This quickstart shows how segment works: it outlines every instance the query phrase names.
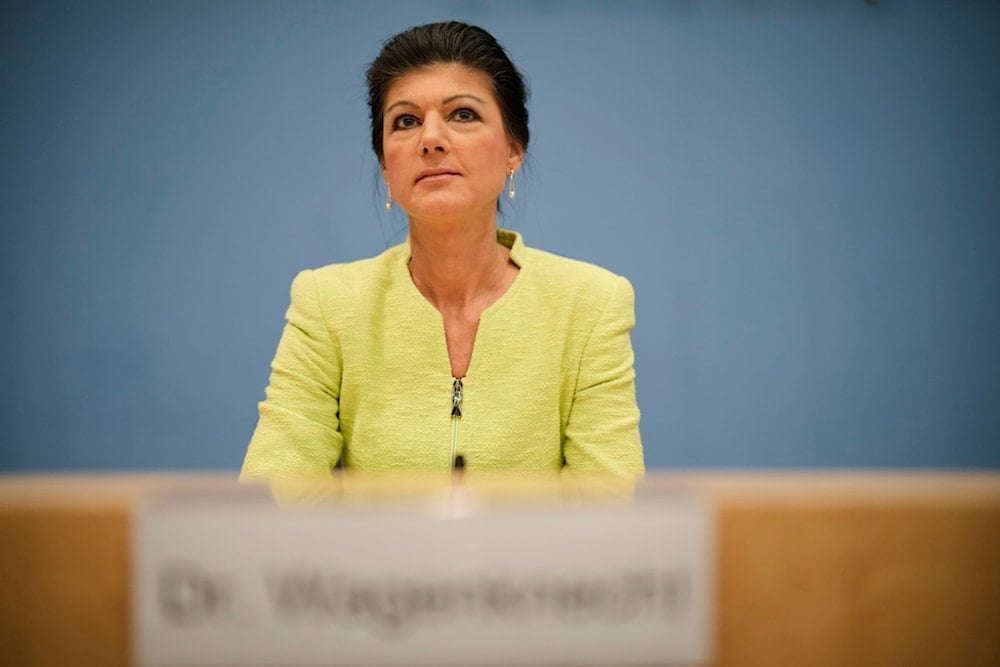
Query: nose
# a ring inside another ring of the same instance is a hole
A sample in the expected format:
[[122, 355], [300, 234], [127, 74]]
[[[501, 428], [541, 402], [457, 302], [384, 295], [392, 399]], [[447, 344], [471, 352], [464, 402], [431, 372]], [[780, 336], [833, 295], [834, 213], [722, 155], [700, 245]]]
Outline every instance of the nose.
[[427, 155], [433, 152], [438, 152], [443, 153], [447, 152], [447, 136], [445, 121], [435, 114], [428, 114], [424, 119], [421, 129], [421, 138], [420, 149], [422, 154]]

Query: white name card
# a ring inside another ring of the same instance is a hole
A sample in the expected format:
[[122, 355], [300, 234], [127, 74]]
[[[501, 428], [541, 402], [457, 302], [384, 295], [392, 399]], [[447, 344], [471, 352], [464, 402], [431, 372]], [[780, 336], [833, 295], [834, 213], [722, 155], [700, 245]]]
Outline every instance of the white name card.
[[644, 498], [629, 506], [525, 504], [449, 514], [412, 506], [368, 505], [280, 509], [267, 502], [240, 501], [154, 502], [138, 511], [135, 532], [135, 616], [137, 664], [147, 667], [349, 665], [353, 667], [544, 665], [700, 665], [710, 660], [713, 583], [713, 524], [709, 510], [693, 497]]

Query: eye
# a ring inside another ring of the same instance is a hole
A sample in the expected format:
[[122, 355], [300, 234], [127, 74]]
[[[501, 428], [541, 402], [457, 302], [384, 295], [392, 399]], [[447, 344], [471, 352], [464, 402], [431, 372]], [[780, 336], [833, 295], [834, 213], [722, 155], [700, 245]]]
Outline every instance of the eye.
[[391, 127], [395, 130], [403, 130], [412, 128], [417, 126], [419, 122], [416, 117], [408, 114], [403, 114], [394, 119]]
[[462, 108], [455, 110], [452, 114], [452, 118], [460, 122], [469, 122], [477, 120], [479, 117], [477, 113], [471, 109], [467, 108]]

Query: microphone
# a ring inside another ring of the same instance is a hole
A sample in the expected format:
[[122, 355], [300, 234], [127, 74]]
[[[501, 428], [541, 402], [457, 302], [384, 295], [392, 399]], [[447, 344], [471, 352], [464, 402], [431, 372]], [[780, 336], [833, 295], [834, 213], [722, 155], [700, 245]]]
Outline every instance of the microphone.
[[456, 454], [453, 461], [452, 472], [452, 481], [448, 504], [448, 513], [451, 518], [461, 518], [469, 516], [472, 511], [472, 505], [468, 489], [464, 478], [465, 462], [465, 457], [461, 454]]

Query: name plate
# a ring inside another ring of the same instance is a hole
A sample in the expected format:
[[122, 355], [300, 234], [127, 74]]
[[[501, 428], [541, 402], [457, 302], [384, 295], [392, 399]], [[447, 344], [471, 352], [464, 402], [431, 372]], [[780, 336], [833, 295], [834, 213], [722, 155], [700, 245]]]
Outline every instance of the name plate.
[[713, 584], [713, 523], [707, 507], [689, 495], [637, 499], [632, 505], [529, 503], [455, 511], [453, 506], [370, 504], [281, 509], [266, 501], [218, 499], [152, 501], [138, 511], [135, 526], [134, 608], [136, 662], [147, 667], [348, 665], [353, 667], [543, 665], [696, 665], [710, 661]]

